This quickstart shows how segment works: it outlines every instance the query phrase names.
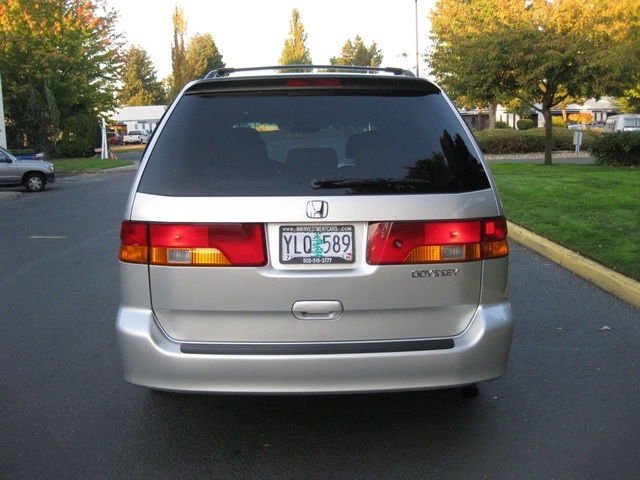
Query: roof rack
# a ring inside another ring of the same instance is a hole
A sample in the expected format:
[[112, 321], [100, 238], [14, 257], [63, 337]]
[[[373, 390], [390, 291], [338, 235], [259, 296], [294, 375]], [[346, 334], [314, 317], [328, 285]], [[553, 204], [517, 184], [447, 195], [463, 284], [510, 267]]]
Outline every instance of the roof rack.
[[373, 67], [349, 65], [307, 65], [297, 64], [295, 65], [284, 65], [257, 67], [231, 68], [221, 68], [210, 71], [204, 78], [206, 79], [226, 77], [233, 73], [241, 72], [262, 71], [276, 71], [283, 74], [285, 71], [296, 72], [348, 72], [371, 73], [389, 73], [400, 76], [416, 76], [410, 71], [405, 69], [392, 67]]

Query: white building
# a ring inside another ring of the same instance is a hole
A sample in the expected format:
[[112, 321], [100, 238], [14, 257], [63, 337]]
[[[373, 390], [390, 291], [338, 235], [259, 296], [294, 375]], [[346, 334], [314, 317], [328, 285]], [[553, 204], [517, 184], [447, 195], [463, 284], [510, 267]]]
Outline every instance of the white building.
[[126, 107], [116, 110], [113, 120], [115, 121], [117, 130], [125, 134], [133, 130], [147, 130], [151, 133], [159, 122], [167, 107], [166, 105], [157, 105], [153, 106], [142, 106]]
[[[582, 104], [568, 104], [565, 109], [567, 115], [579, 113], [590, 113], [593, 117], [593, 121], [603, 123], [606, 121], [607, 117], [618, 113], [620, 108], [611, 97], [604, 97], [598, 100], [594, 99], [588, 99]], [[509, 112], [500, 105], [496, 116], [496, 120], [506, 122], [511, 128], [516, 128], [517, 121], [521, 118], [520, 116]], [[543, 127], [545, 122], [543, 116], [536, 110], [531, 110], [530, 118], [532, 118], [537, 127]], [[551, 109], [552, 116], [562, 116], [564, 112], [560, 109]]]
[[[585, 101], [584, 104], [571, 104], [567, 105], [566, 110], [567, 115], [584, 112], [593, 114], [594, 122], [605, 122], [607, 117], [619, 113], [620, 108], [611, 97], [604, 97], [599, 100], [591, 99]], [[462, 110], [461, 113], [468, 125], [475, 130], [483, 130], [488, 128], [489, 122], [488, 112], [486, 110], [481, 112], [477, 110]], [[496, 116], [496, 122], [504, 122], [511, 128], [516, 128], [517, 121], [521, 119], [521, 116], [506, 109], [501, 105], [498, 105]], [[528, 116], [533, 120], [536, 127], [544, 127], [544, 119], [538, 111], [532, 109]], [[551, 112], [553, 116], [562, 116], [562, 110], [553, 108]]]

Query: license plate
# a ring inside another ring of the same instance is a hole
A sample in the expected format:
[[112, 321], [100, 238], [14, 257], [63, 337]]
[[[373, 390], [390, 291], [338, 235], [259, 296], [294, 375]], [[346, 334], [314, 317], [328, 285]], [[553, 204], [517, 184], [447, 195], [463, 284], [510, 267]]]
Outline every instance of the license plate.
[[284, 264], [347, 264], [355, 262], [354, 247], [354, 225], [300, 225], [296, 226], [280, 226], [280, 261]]

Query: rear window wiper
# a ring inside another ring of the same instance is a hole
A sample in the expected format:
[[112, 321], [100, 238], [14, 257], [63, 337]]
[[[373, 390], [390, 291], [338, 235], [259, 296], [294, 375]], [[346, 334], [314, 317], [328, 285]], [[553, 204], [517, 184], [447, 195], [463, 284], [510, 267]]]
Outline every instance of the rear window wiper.
[[426, 185], [431, 183], [431, 180], [415, 179], [405, 179], [383, 178], [375, 178], [371, 179], [313, 179], [311, 182], [311, 187], [316, 190], [321, 189], [331, 189], [355, 187], [386, 186], [411, 186]]

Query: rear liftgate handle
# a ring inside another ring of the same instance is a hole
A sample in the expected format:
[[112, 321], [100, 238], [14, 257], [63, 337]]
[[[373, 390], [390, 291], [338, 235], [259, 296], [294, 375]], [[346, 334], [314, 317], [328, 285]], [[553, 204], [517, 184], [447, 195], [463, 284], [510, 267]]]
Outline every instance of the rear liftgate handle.
[[333, 320], [339, 318], [345, 309], [340, 301], [297, 301], [292, 308], [292, 312], [295, 317], [300, 320]]

